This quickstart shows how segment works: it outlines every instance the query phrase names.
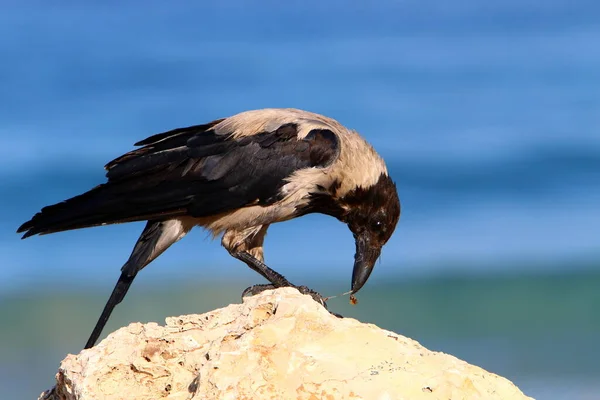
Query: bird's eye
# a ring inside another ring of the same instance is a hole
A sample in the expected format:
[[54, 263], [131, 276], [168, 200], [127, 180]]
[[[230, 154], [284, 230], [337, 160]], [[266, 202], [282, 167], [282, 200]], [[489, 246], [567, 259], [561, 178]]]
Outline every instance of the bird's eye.
[[371, 227], [373, 231], [377, 231], [378, 232], [382, 230], [383, 228], [383, 222], [380, 220], [376, 220], [372, 222]]

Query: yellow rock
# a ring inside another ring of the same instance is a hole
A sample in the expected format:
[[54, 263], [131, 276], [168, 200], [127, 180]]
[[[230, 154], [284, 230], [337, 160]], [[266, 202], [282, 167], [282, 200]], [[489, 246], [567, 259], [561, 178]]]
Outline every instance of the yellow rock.
[[57, 386], [41, 395], [40, 399], [82, 400], [93, 399], [278, 399], [354, 399], [393, 400], [529, 399], [516, 386], [506, 379], [446, 354], [430, 351], [413, 340], [353, 319], [333, 316], [310, 298], [291, 288], [282, 288], [245, 299], [243, 304], [233, 305], [204, 314], [167, 318], [165, 327], [152, 323], [146, 324], [134, 323], [113, 333], [95, 347], [64, 358], [57, 375]]

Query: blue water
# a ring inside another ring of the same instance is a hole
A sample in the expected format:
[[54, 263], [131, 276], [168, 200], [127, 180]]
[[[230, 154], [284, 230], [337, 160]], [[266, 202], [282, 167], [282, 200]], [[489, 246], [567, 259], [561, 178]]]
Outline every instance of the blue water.
[[[515, 1], [482, 4], [474, 0], [457, 2], [384, 2], [352, 7], [338, 0], [326, 6], [316, 2], [270, 3], [251, 7], [237, 0], [208, 6], [186, 1], [175, 7], [154, 1], [144, 6], [95, 3], [56, 6], [42, 2], [5, 5], [0, 20], [0, 121], [1, 212], [0, 265], [15, 267], [0, 269], [0, 288], [7, 290], [42, 280], [75, 275], [78, 282], [115, 274], [141, 229], [139, 224], [66, 233], [20, 242], [13, 230], [41, 207], [82, 192], [103, 181], [103, 163], [128, 150], [136, 140], [175, 127], [205, 122], [245, 110], [270, 106], [303, 108], [330, 115], [364, 134], [387, 159], [401, 195], [404, 215], [374, 278], [390, 274], [419, 273], [458, 268], [484, 273], [479, 264], [495, 260], [486, 270], [511, 268], [511, 260], [528, 259], [534, 267], [550, 260], [599, 256], [600, 196], [600, 28], [593, 16], [600, 8], [596, 2], [551, 1], [543, 3]], [[347, 274], [354, 249], [348, 229], [330, 218], [314, 216], [271, 228], [267, 243], [267, 259], [275, 265], [303, 266], [300, 275], [328, 264], [331, 275]], [[199, 264], [221, 266], [233, 263], [223, 250], [200, 234], [188, 237], [163, 258], [181, 265], [180, 273]], [[298, 242], [310, 244], [312, 250], [290, 260]]]
[[[2, 3], [0, 19], [0, 293], [26, 292], [39, 285], [110, 287], [144, 224], [133, 224], [82, 230], [20, 241], [14, 230], [42, 207], [71, 197], [104, 181], [103, 164], [133, 147], [133, 143], [154, 133], [264, 107], [297, 107], [329, 115], [362, 133], [386, 159], [399, 190], [403, 208], [401, 221], [371, 279], [383, 282], [391, 276], [449, 273], [480, 274], [503, 271], [538, 273], [573, 268], [572, 260], [589, 260], [600, 266], [600, 192], [600, 3], [593, 1], [382, 1], [360, 5], [341, 1], [263, 2], [258, 5], [237, 0], [208, 4], [193, 1], [132, 3], [98, 2], [52, 4], [40, 1]], [[351, 233], [340, 223], [325, 216], [311, 216], [271, 227], [266, 242], [266, 261], [295, 281], [314, 272], [349, 282], [354, 249]], [[254, 279], [251, 273], [199, 230], [177, 244], [144, 272], [155, 281], [203, 270], [209, 276], [237, 274]]]

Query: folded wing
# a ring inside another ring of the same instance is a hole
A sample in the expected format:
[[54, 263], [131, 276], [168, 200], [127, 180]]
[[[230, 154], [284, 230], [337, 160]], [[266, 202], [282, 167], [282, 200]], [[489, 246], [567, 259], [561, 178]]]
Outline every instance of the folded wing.
[[299, 169], [329, 166], [339, 154], [339, 143], [334, 133], [326, 129], [312, 129], [304, 139], [298, 139], [299, 126], [295, 123], [283, 124], [276, 129], [234, 139], [235, 135], [216, 133], [212, 128], [223, 120], [218, 120], [208, 124], [178, 129], [152, 136], [135, 144], [141, 147], [114, 160], [106, 165], [108, 181], [85, 193], [57, 204], [46, 207], [19, 228], [18, 232], [25, 232], [23, 237], [107, 224], [153, 219], [167, 219], [180, 216], [205, 217], [250, 205], [270, 205], [277, 201], [286, 178]]

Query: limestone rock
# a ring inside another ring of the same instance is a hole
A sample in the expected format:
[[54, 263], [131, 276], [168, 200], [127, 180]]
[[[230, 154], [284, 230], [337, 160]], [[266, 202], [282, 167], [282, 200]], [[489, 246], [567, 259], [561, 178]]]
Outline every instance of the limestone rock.
[[134, 323], [113, 333], [95, 347], [64, 358], [56, 377], [57, 383], [53, 389], [42, 394], [39, 399], [81, 400], [94, 399], [315, 399], [487, 399], [528, 399], [508, 380], [446, 354], [430, 351], [413, 340], [350, 318], [336, 318], [311, 299], [290, 288], [282, 288], [245, 299], [243, 304], [236, 304], [204, 314], [167, 318], [166, 325]]

